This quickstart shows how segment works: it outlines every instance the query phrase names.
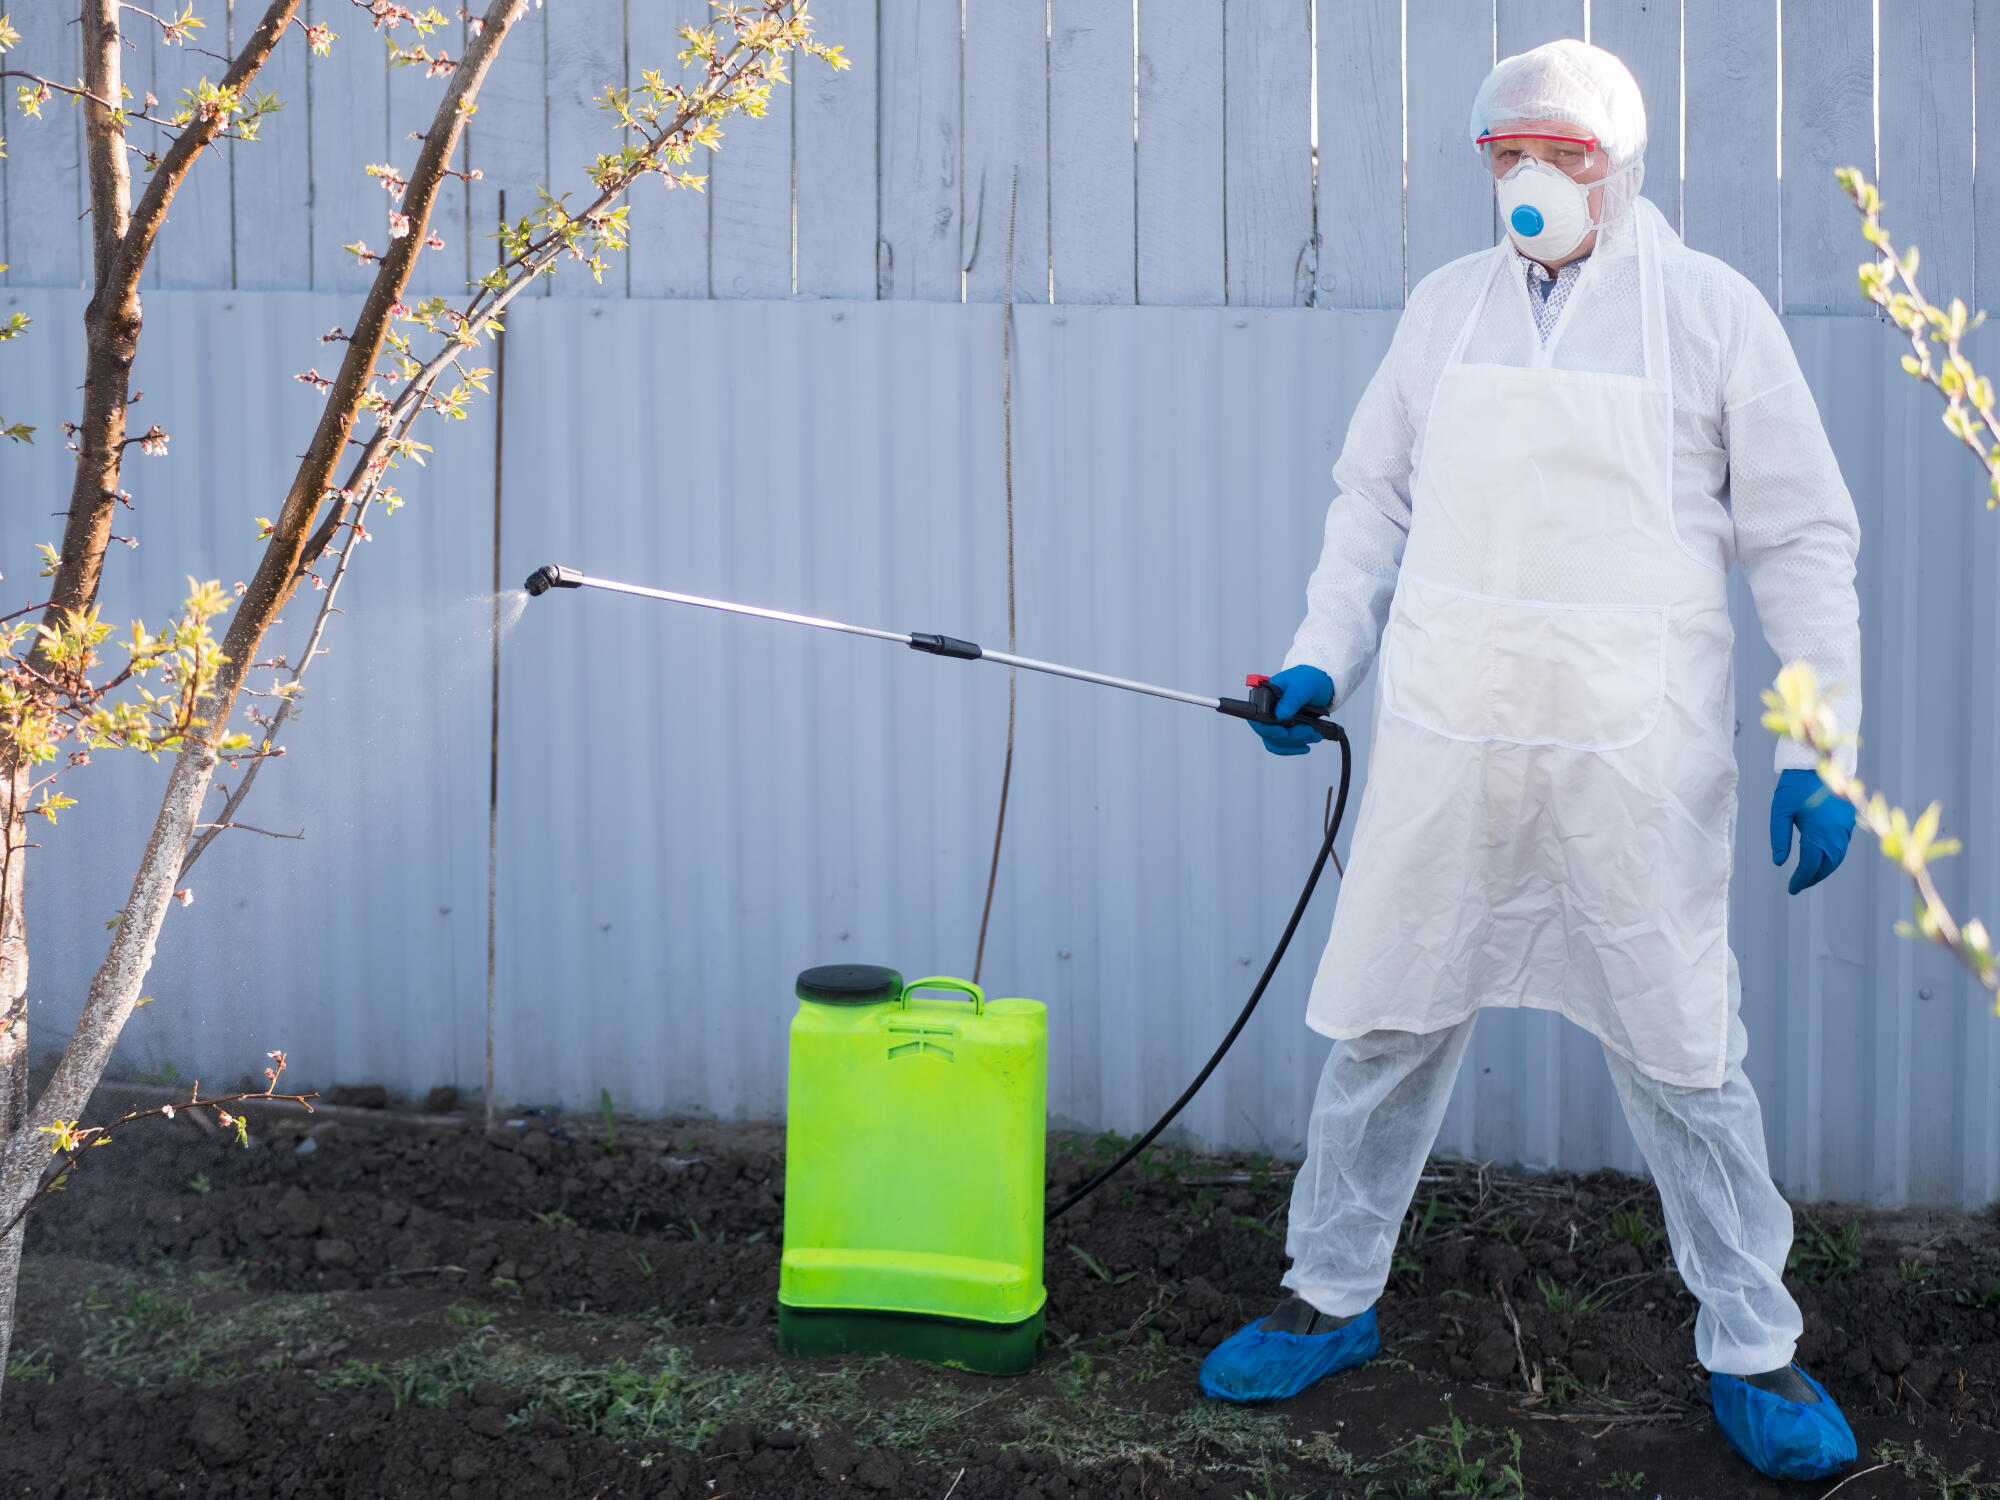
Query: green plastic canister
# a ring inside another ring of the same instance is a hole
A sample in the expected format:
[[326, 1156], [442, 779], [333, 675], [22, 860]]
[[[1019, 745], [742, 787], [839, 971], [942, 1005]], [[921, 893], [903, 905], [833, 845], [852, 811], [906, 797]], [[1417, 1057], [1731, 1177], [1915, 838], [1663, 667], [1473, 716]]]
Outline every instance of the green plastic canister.
[[907, 983], [892, 969], [845, 964], [807, 970], [797, 978], [799, 1009], [791, 1026], [784, 1229], [778, 1312], [780, 1347], [800, 1354], [891, 1353], [997, 1374], [1028, 1370], [1041, 1352], [1044, 1325], [1043, 1226], [1047, 1038], [1046, 1008], [1032, 999], [988, 999], [976, 984], [943, 976]]

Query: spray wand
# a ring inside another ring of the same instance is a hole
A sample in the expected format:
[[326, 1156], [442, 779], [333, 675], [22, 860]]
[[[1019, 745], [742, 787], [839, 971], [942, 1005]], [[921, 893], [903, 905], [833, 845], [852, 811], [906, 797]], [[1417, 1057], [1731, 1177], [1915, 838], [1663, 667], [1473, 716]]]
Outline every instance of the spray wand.
[[1320, 850], [1282, 936], [1233, 1026], [1194, 1080], [1169, 1109], [1117, 1159], [1045, 1213], [1051, 1220], [1073, 1206], [1139, 1155], [1159, 1135], [1201, 1088], [1244, 1028], [1287, 951], [1332, 852], [1348, 799], [1352, 753], [1345, 730], [1333, 720], [1310, 713], [1279, 719], [1275, 712], [1280, 693], [1262, 674], [1246, 677], [1249, 698], [1210, 697], [1004, 652], [987, 650], [976, 643], [937, 633], [888, 631], [805, 615], [594, 577], [558, 564], [548, 564], [530, 574], [523, 585], [530, 596], [540, 596], [552, 588], [591, 588], [897, 643], [928, 654], [960, 660], [983, 661], [1189, 704], [1252, 722], [1285, 727], [1308, 726], [1341, 748], [1341, 770], [1337, 792], [1331, 799]]
[[928, 654], [962, 660], [979, 660], [1203, 707], [1233, 717], [1270, 725], [1311, 727], [1329, 739], [1345, 737], [1333, 721], [1308, 713], [1280, 720], [1274, 715], [1279, 694], [1264, 675], [1251, 674], [1245, 681], [1252, 695], [1247, 699], [1209, 697], [1060, 664], [987, 649], [974, 642], [936, 633], [901, 633], [594, 577], [553, 563], [531, 573], [523, 586], [532, 597], [554, 588], [592, 588], [899, 643]]

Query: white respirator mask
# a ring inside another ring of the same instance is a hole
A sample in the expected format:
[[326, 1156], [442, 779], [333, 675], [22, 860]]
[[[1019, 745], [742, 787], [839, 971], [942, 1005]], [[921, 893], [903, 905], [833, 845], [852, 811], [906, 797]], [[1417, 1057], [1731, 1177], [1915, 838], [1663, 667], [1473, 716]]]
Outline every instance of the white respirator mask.
[[1572, 254], [1592, 231], [1605, 227], [1603, 223], [1592, 219], [1589, 208], [1589, 192], [1606, 186], [1632, 168], [1624, 167], [1591, 184], [1579, 184], [1557, 168], [1533, 156], [1526, 156], [1495, 183], [1500, 215], [1509, 237], [1524, 256], [1543, 261], [1558, 261]]

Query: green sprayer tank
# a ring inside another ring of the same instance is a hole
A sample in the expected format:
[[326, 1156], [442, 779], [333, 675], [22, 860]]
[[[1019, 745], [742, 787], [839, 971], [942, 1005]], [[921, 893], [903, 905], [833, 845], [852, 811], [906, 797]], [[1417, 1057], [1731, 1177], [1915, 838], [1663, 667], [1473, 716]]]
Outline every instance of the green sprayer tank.
[[790, 1036], [784, 1236], [778, 1311], [780, 1347], [801, 1354], [894, 1353], [994, 1374], [1026, 1370], [1040, 1354], [1044, 1324], [1043, 1225], [1047, 1026], [1045, 1006], [1029, 999], [989, 999], [971, 982], [935, 976], [908, 984], [892, 969], [847, 964], [806, 970], [796, 982], [800, 1005]]

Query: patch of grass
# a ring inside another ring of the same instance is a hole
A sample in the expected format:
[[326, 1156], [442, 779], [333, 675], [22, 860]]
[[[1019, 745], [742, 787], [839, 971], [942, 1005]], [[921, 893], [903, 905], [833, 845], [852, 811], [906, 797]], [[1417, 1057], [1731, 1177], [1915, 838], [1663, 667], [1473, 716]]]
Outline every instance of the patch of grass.
[[1611, 1491], [1640, 1491], [1644, 1486], [1645, 1476], [1643, 1472], [1618, 1470], [1598, 1482], [1597, 1489]]
[[209, 1195], [213, 1190], [213, 1186], [206, 1174], [197, 1174], [186, 1183], [190, 1190], [199, 1195]]
[[[1448, 1422], [1435, 1426], [1394, 1455], [1411, 1473], [1411, 1479], [1398, 1484], [1394, 1493], [1400, 1496], [1422, 1496], [1429, 1500], [1526, 1500], [1525, 1483], [1521, 1468], [1522, 1440], [1519, 1432], [1494, 1430], [1467, 1424], [1452, 1410]], [[1383, 1493], [1379, 1481], [1370, 1481], [1369, 1495]]]
[[1434, 1193], [1429, 1197], [1420, 1215], [1413, 1205], [1406, 1216], [1404, 1230], [1405, 1243], [1412, 1252], [1420, 1249], [1434, 1228], [1441, 1223], [1462, 1222], [1464, 1215], [1458, 1208], [1443, 1201], [1440, 1195]]
[[544, 1212], [531, 1211], [531, 1216], [545, 1226], [559, 1228], [573, 1228], [577, 1226], [577, 1221], [561, 1209]]
[[1629, 1243], [1642, 1251], [1649, 1249], [1658, 1241], [1660, 1235], [1640, 1209], [1627, 1209], [1614, 1212], [1609, 1217], [1607, 1235], [1611, 1240]]
[[1561, 1315], [1581, 1315], [1593, 1312], [1604, 1304], [1603, 1294], [1589, 1294], [1573, 1288], [1564, 1287], [1547, 1277], [1537, 1275], [1536, 1282], [1548, 1311]]
[[489, 1323], [497, 1314], [472, 1302], [455, 1302], [446, 1307], [443, 1316], [447, 1324], [459, 1327], [478, 1327]]
[[1518, 1247], [1520, 1242], [1521, 1222], [1518, 1216], [1508, 1215], [1496, 1220], [1491, 1228], [1507, 1244]]
[[1201, 1452], [1232, 1457], [1281, 1449], [1286, 1445], [1286, 1420], [1281, 1416], [1230, 1403], [1203, 1400], [1173, 1417], [1172, 1435]]
[[600, 1088], [600, 1110], [605, 1130], [605, 1138], [600, 1148], [603, 1155], [608, 1157], [615, 1156], [617, 1152], [614, 1111], [611, 1097], [607, 1088]]
[[1283, 1237], [1273, 1228], [1254, 1216], [1241, 1214], [1232, 1216], [1232, 1223], [1235, 1227], [1248, 1230], [1270, 1240], [1277, 1241]]
[[1926, 1488], [1921, 1492], [1932, 1500], [2000, 1500], [2000, 1481], [1979, 1479], [1981, 1465], [1976, 1463], [1955, 1475], [1917, 1440], [1907, 1446], [1886, 1440], [1877, 1444], [1872, 1453], [1877, 1464], [1900, 1471], [1905, 1477], [1920, 1481]]
[[1786, 1271], [1813, 1285], [1846, 1279], [1863, 1270], [1859, 1224], [1851, 1221], [1836, 1233], [1822, 1228], [1809, 1216], [1804, 1216], [1804, 1230], [1796, 1231]]
[[79, 1356], [86, 1364], [116, 1365], [130, 1355], [150, 1353], [158, 1343], [171, 1340], [195, 1320], [193, 1300], [178, 1297], [129, 1281], [107, 1291], [94, 1284], [87, 1289], [81, 1306], [91, 1330], [80, 1349]]
[[1120, 1285], [1134, 1278], [1138, 1273], [1132, 1270], [1115, 1274], [1085, 1248], [1073, 1242], [1068, 1247], [1071, 1253], [1094, 1275], [1108, 1284]]
[[53, 1383], [55, 1376], [51, 1366], [52, 1350], [42, 1349], [32, 1352], [17, 1352], [9, 1356], [6, 1368], [6, 1382], [11, 1383], [23, 1381], [37, 1381], [43, 1383]]
[[1900, 1279], [1907, 1283], [1919, 1284], [1932, 1279], [1940, 1273], [1935, 1266], [1920, 1260], [1899, 1262], [1897, 1269]]

